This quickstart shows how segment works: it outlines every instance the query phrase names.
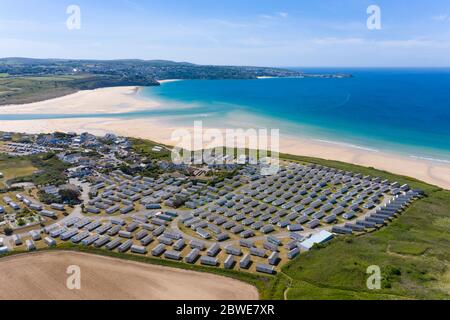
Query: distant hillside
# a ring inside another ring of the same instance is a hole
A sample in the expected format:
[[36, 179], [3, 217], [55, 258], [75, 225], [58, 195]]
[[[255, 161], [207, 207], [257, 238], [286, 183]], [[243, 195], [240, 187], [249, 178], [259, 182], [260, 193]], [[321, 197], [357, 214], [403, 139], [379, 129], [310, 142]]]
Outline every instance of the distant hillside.
[[156, 86], [160, 83], [156, 80], [175, 79], [253, 79], [263, 76], [285, 77], [300, 76], [298, 72], [288, 70], [272, 68], [229, 66], [204, 66], [183, 62], [177, 62], [161, 60], [153, 60], [147, 61], [134, 59], [122, 60], [79, 60], [57, 59], [39, 59], [11, 57], [0, 59], [0, 105], [29, 103], [59, 97], [82, 90], [119, 86]]
[[350, 75], [332, 74], [306, 74], [286, 69], [263, 67], [198, 65], [190, 63], [161, 60], [139, 60], [135, 59], [113, 60], [81, 60], [59, 59], [39, 59], [13, 57], [0, 59], [0, 105], [29, 103], [62, 96], [82, 90], [119, 86], [159, 86], [158, 80], [175, 79], [201, 79], [205, 80], [224, 79], [255, 79], [259, 77], [319, 77], [324, 78], [335, 77], [342, 78]]
[[262, 76], [289, 77], [302, 75], [301, 73], [289, 70], [273, 68], [238, 66], [221, 66], [199, 65], [183, 62], [177, 62], [161, 60], [75, 60], [51, 59], [8, 58], [0, 59], [0, 73], [4, 73], [13, 76], [35, 76], [89, 74], [94, 74], [111, 75], [131, 78], [136, 77], [156, 80], [173, 79], [252, 79]]

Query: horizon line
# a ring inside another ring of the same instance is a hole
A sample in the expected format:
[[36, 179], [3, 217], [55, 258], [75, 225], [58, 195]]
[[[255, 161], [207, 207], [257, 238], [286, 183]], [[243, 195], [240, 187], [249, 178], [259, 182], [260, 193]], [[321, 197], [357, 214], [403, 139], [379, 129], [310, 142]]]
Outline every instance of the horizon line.
[[440, 69], [450, 68], [450, 66], [428, 66], [424, 65], [416, 66], [413, 65], [409, 66], [408, 65], [402, 66], [374, 66], [366, 65], [368, 66], [354, 65], [356, 66], [348, 65], [341, 66], [325, 65], [305, 65], [303, 66], [299, 65], [295, 66], [271, 65], [256, 65], [234, 64], [219, 64], [203, 63], [184, 61], [180, 61], [161, 58], [154, 58], [150, 59], [140, 58], [112, 58], [108, 59], [96, 58], [56, 58], [54, 57], [40, 58], [21, 56], [7, 56], [3, 57], [0, 57], [0, 59], [19, 59], [42, 60], [58, 60], [91, 61], [121, 61], [125, 60], [150, 61], [163, 61], [179, 63], [186, 63], [203, 66], [233, 66], [237, 67], [242, 66], [258, 67], [267, 68], [337, 68], [335, 69], [344, 68], [353, 68], [360, 69], [358, 68], [377, 69], [435, 69], [442, 68]]

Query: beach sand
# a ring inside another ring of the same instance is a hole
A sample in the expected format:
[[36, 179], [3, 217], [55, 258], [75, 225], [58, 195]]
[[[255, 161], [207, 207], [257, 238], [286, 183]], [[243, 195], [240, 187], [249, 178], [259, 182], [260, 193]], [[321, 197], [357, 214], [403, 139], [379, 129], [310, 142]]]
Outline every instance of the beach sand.
[[[44, 252], [10, 257], [0, 259], [0, 281], [1, 285], [0, 300], [114, 300], [257, 300], [259, 296], [256, 288], [248, 284], [232, 279], [216, 275], [153, 265], [106, 257], [74, 252]], [[80, 267], [81, 275], [81, 290], [69, 290], [66, 285], [69, 276], [66, 272], [67, 268], [74, 265]]]
[[[450, 164], [420, 159], [372, 150], [357, 148], [345, 145], [329, 143], [306, 138], [301, 138], [282, 135], [280, 141], [281, 152], [290, 154], [308, 156], [341, 161], [379, 169], [402, 175], [409, 176], [450, 190]], [[181, 128], [174, 126], [169, 117], [161, 118], [150, 118], [133, 119], [98, 118], [39, 120], [0, 121], [0, 131], [5, 131], [31, 133], [46, 133], [57, 131], [90, 132], [97, 135], [101, 135], [111, 132], [125, 136], [143, 138], [170, 145], [177, 143], [171, 139], [173, 131]], [[58, 106], [48, 101], [25, 105], [0, 108], [0, 113], [23, 114], [42, 111], [43, 105], [47, 106], [46, 112], [62, 114], [75, 112], [86, 111], [94, 106], [98, 113], [105, 112], [115, 112], [126, 111], [121, 109], [121, 105], [128, 110], [137, 110], [148, 108], [158, 108], [158, 103], [141, 98], [135, 94], [137, 88], [128, 87], [110, 88], [91, 91], [81, 92], [51, 101], [59, 100]], [[182, 128], [191, 131], [193, 128]]]
[[112, 88], [105, 88], [90, 90], [80, 91], [76, 93], [53, 99], [22, 105], [12, 105], [0, 106], [0, 114], [87, 114], [110, 113], [124, 113], [155, 108], [160, 105], [153, 101], [139, 97], [138, 93], [139, 87], [114, 87]]

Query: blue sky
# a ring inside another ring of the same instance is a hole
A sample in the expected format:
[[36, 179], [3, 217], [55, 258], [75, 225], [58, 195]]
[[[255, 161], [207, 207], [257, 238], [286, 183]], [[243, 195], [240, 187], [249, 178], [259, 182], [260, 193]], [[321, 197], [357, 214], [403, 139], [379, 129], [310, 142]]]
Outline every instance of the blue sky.
[[[124, 58], [163, 59], [208, 64], [290, 66], [450, 66], [450, 0], [313, 0], [107, 0], [1, 0], [0, 5], [0, 57], [19, 56], [46, 58], [86, 58], [105, 59]], [[66, 26], [67, 15], [66, 10], [69, 5], [78, 5], [81, 10], [81, 30], [68, 30]], [[381, 8], [381, 30], [368, 30], [366, 23], [368, 16], [367, 7], [374, 4]]]

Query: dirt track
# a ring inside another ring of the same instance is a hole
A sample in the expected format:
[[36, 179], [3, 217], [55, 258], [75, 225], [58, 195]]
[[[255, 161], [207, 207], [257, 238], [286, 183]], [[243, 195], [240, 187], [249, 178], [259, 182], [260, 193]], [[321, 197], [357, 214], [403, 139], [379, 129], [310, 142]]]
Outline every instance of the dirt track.
[[[258, 294], [255, 288], [245, 283], [224, 277], [208, 274], [145, 264], [112, 258], [73, 252], [45, 252], [33, 254], [16, 256], [0, 259], [0, 300], [9, 299], [45, 300], [49, 299], [72, 300], [110, 299], [127, 300], [137, 299], [142, 300], [217, 300], [258, 299]], [[65, 284], [69, 275], [65, 272], [70, 265], [78, 265], [81, 269], [81, 290], [69, 290]]]

